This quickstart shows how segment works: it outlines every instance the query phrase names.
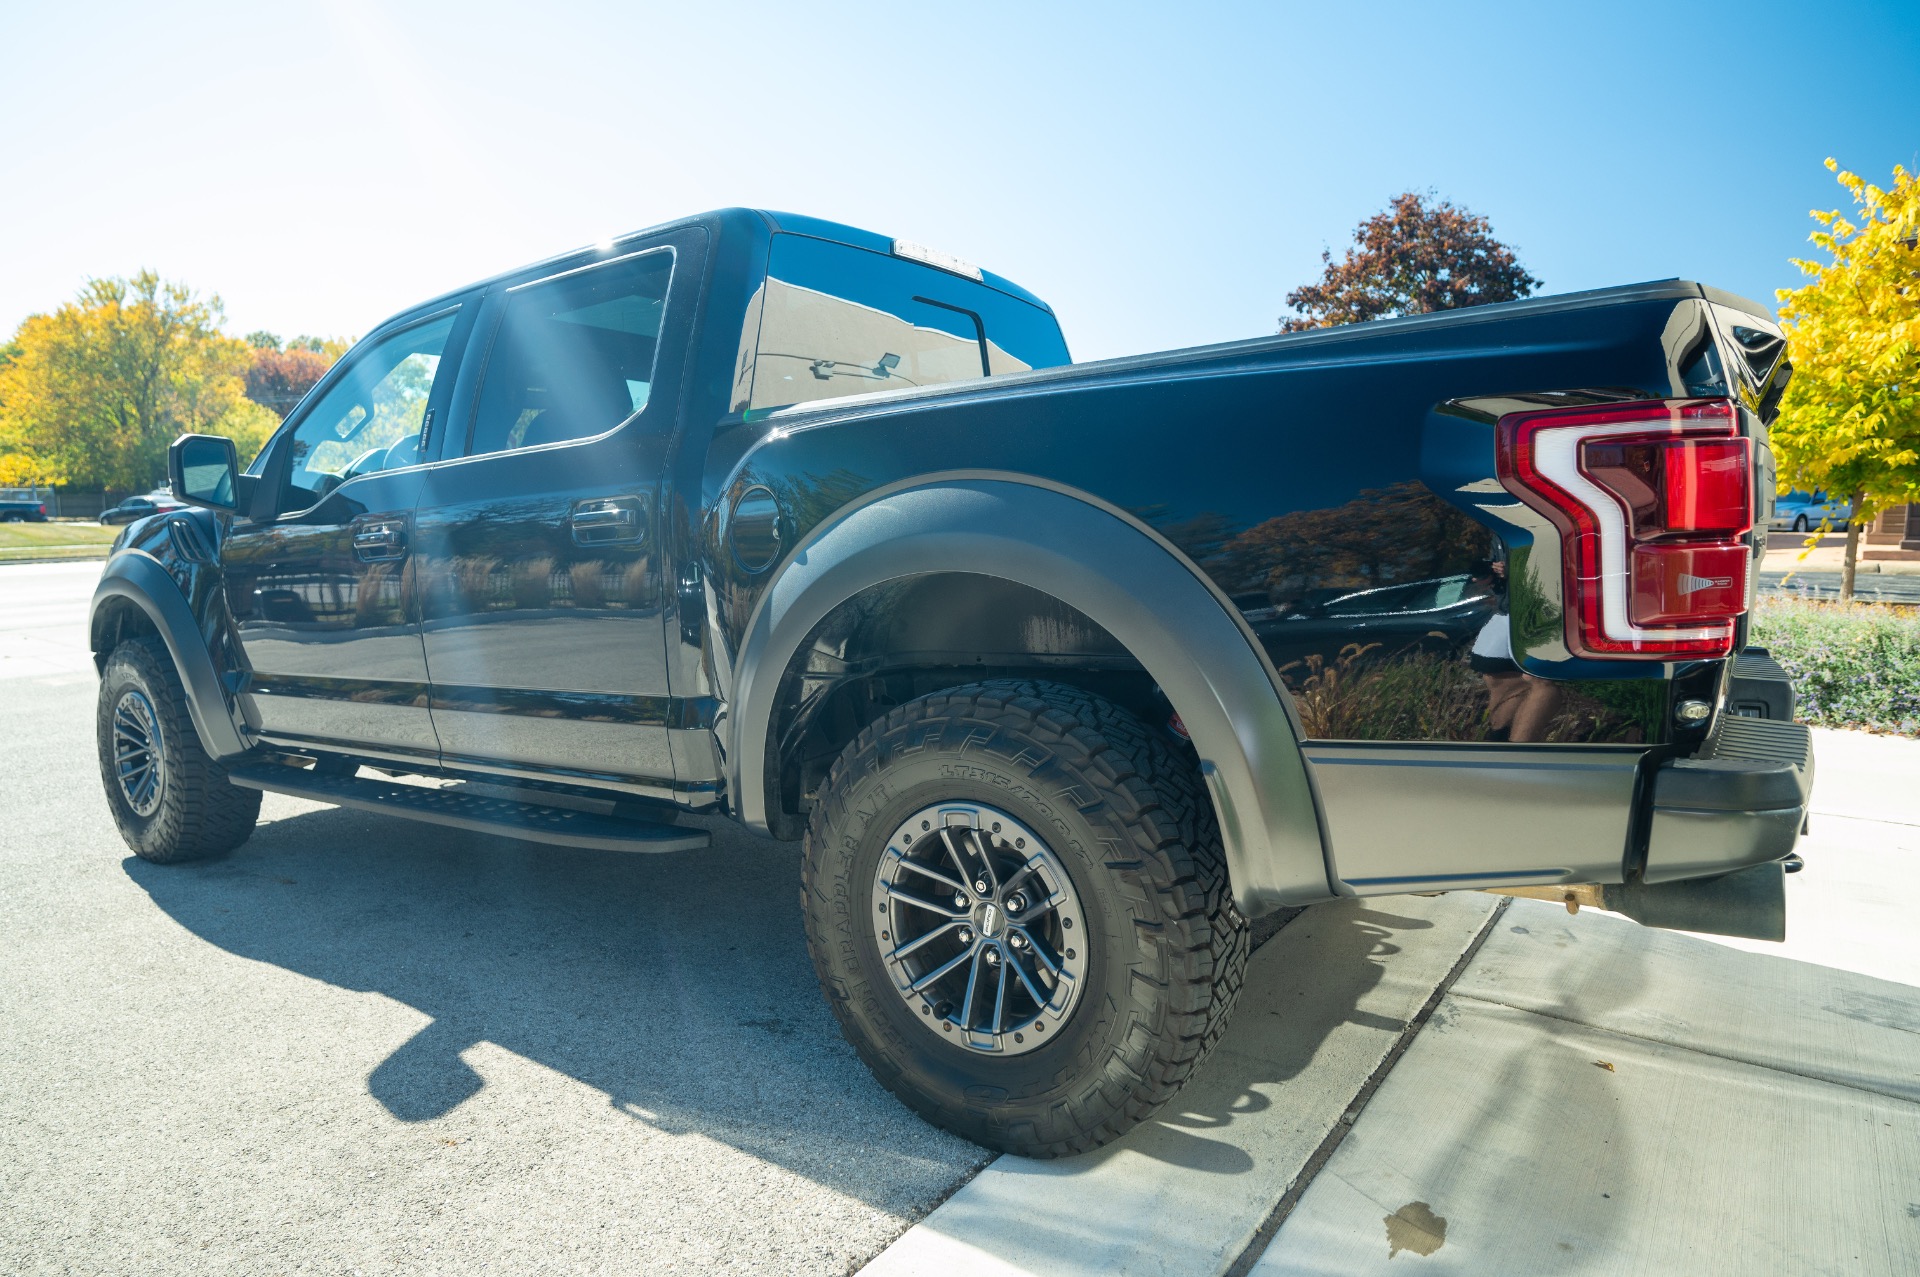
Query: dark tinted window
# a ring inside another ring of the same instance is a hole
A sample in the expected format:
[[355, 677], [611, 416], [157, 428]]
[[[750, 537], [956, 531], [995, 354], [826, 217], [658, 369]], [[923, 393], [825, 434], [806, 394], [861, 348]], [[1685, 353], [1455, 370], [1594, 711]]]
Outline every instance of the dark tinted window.
[[734, 409], [767, 408], [876, 391], [944, 383], [1067, 363], [1069, 359], [1055, 319], [1045, 311], [988, 286], [911, 260], [784, 232], [774, 236], [767, 279], [743, 338]]
[[642, 410], [649, 400], [656, 350], [673, 261], [671, 250], [659, 250], [510, 291], [485, 370], [468, 451], [477, 454], [556, 443], [605, 433]]

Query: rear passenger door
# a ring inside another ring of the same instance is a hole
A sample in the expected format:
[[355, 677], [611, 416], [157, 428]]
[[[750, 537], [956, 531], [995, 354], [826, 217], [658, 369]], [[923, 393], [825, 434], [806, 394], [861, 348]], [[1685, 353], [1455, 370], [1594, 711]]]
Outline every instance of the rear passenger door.
[[414, 520], [432, 717], [446, 763], [511, 774], [580, 777], [660, 797], [671, 792], [659, 507], [697, 278], [700, 232], [694, 230], [502, 289], [490, 298], [455, 394], [456, 409], [422, 489]]

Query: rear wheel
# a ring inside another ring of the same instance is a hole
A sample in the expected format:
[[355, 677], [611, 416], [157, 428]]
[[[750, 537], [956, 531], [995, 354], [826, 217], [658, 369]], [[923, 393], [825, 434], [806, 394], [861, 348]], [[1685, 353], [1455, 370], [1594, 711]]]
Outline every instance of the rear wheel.
[[1106, 700], [1060, 685], [997, 680], [910, 701], [862, 733], [835, 762], [811, 819], [802, 888], [809, 942], [818, 975], [843, 1031], [881, 1082], [927, 1120], [989, 1147], [1041, 1158], [1089, 1150], [1119, 1136], [1172, 1098], [1217, 1041], [1239, 989], [1248, 949], [1247, 927], [1233, 903], [1212, 811], [1197, 778], [1138, 719]]
[[247, 841], [257, 822], [262, 794], [230, 783], [226, 769], [205, 753], [192, 723], [183, 688], [170, 656], [159, 638], [149, 635], [123, 642], [108, 658], [100, 688], [96, 724], [102, 780], [117, 824], [128, 847], [143, 859], [159, 863], [181, 862], [225, 853]]

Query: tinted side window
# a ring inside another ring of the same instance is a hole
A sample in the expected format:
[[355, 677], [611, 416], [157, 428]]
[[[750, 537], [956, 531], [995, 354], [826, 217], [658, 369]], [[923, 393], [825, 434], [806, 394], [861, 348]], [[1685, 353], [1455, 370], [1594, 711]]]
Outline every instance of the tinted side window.
[[767, 280], [758, 302], [750, 390], [742, 397], [737, 391], [734, 409], [767, 408], [884, 390], [944, 383], [1065, 363], [1068, 358], [1055, 321], [1047, 312], [994, 289], [910, 260], [790, 233], [773, 237]]
[[673, 262], [672, 250], [663, 249], [511, 290], [483, 376], [467, 453], [475, 455], [602, 435], [642, 410], [648, 403], [658, 341]]
[[366, 473], [418, 463], [419, 440], [430, 393], [456, 315], [452, 311], [371, 342], [349, 354], [343, 372], [294, 429], [292, 462], [278, 508], [284, 512], [308, 508], [346, 480]]

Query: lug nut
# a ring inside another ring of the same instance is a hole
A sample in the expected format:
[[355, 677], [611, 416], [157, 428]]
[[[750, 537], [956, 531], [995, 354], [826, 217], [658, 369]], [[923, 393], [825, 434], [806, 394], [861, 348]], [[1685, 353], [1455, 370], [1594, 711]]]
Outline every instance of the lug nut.
[[983, 879], [975, 881], [974, 886], [975, 891], [984, 894], [989, 890], [988, 883]]
[[1006, 906], [1009, 912], [1017, 913], [1025, 910], [1027, 906], [1027, 901], [1024, 894], [1015, 892], [1006, 902]]
[[1026, 938], [1021, 934], [1016, 932], [1011, 938], [1009, 942], [1012, 948], [1019, 950], [1025, 949], [1027, 944]]
[[997, 965], [1000, 960], [999, 951], [993, 947], [985, 950], [984, 955], [984, 959], [987, 965], [992, 966]]
[[953, 898], [953, 902], [956, 908], [965, 908], [968, 900], [964, 894], [956, 892]]
[[958, 939], [964, 945], [968, 945], [972, 944], [974, 937], [972, 930], [967, 927], [961, 927], [958, 933]]

